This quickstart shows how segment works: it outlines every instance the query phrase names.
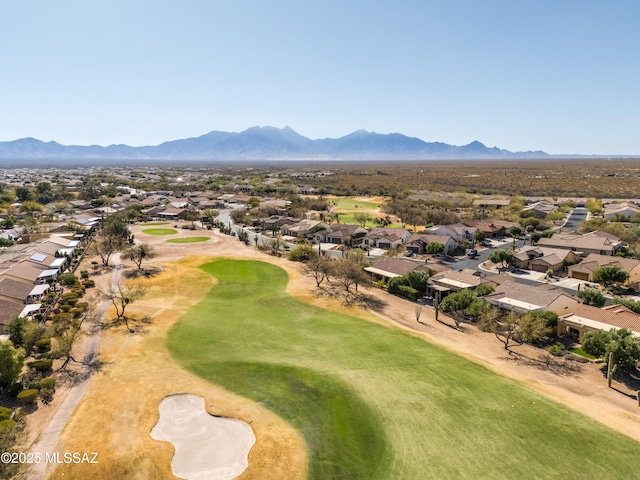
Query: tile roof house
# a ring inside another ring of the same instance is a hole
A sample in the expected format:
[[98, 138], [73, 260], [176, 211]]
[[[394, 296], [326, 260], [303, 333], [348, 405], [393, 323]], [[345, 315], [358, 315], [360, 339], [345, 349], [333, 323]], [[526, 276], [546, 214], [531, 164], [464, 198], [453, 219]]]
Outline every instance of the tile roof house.
[[572, 265], [568, 268], [569, 277], [587, 281], [594, 281], [593, 276], [593, 272], [599, 268], [605, 266], [614, 265], [624, 270], [629, 274], [629, 278], [624, 284], [625, 287], [638, 291], [640, 287], [640, 261], [634, 259], [598, 254], [590, 254], [578, 264]]
[[594, 253], [605, 255], [613, 255], [626, 244], [618, 238], [610, 234], [603, 232], [595, 231], [583, 235], [578, 233], [557, 233], [548, 238], [544, 237], [537, 242], [538, 246], [558, 248], [572, 250], [583, 256]]
[[509, 229], [517, 223], [494, 219], [488, 219], [486, 220], [474, 220], [464, 223], [465, 226], [470, 227], [474, 227], [484, 233], [487, 238], [497, 238], [506, 236]]
[[489, 302], [498, 307], [508, 310], [513, 310], [521, 312], [540, 311], [552, 311], [559, 315], [565, 315], [574, 311], [580, 304], [578, 298], [568, 294], [561, 289], [547, 284], [542, 284], [534, 286], [513, 281], [506, 281], [496, 288], [494, 292], [484, 297]]
[[538, 202], [533, 203], [523, 208], [522, 212], [527, 214], [527, 216], [531, 216], [542, 219], [546, 217], [550, 213], [556, 209], [556, 206], [553, 204], [543, 200]]
[[411, 235], [407, 230], [395, 228], [375, 227], [363, 238], [363, 244], [370, 247], [375, 247], [383, 249], [388, 249], [394, 246], [404, 244], [409, 239]]
[[514, 263], [517, 268], [532, 270], [540, 272], [546, 272], [549, 270], [556, 272], [562, 271], [567, 263], [576, 263], [579, 259], [577, 254], [569, 250], [560, 249], [537, 246], [525, 246], [514, 252]]
[[418, 254], [423, 254], [426, 252], [426, 248], [428, 244], [433, 242], [442, 244], [444, 247], [443, 253], [448, 254], [458, 247], [458, 245], [455, 239], [448, 235], [439, 235], [424, 233], [417, 233], [411, 235], [405, 242], [404, 244], [407, 250], [411, 251]]
[[360, 239], [369, 233], [366, 229], [358, 225], [346, 224], [332, 224], [328, 228], [317, 233], [316, 236], [317, 241], [324, 243], [341, 244], [353, 245], [356, 240]]
[[294, 224], [286, 224], [282, 225], [281, 230], [284, 235], [289, 235], [293, 237], [302, 237], [313, 234], [321, 230], [328, 228], [327, 224], [321, 221], [306, 219]]
[[474, 289], [482, 284], [489, 284], [495, 287], [498, 285], [489, 278], [481, 275], [476, 270], [470, 269], [464, 269], [461, 271], [450, 269], [436, 274], [432, 276], [428, 279], [428, 286], [427, 291], [436, 292], [434, 291], [445, 292], [456, 292], [465, 289]]
[[393, 278], [403, 276], [410, 271], [415, 270], [419, 264], [410, 260], [405, 259], [385, 257], [380, 259], [371, 266], [364, 269], [366, 271], [378, 277]]
[[600, 308], [582, 304], [570, 314], [559, 317], [558, 322], [558, 335], [568, 334], [575, 337], [580, 341], [582, 341], [584, 334], [589, 331], [597, 331], [601, 330], [606, 331], [613, 329], [625, 328], [631, 330], [636, 337], [640, 337], [640, 315], [621, 305], [612, 305]]
[[640, 215], [640, 207], [633, 204], [627, 203], [623, 203], [619, 204], [609, 204], [604, 207], [604, 211], [603, 215], [605, 219], [612, 220], [619, 219], [619, 221], [628, 221], [634, 218], [635, 216]]
[[5, 335], [5, 325], [15, 317], [21, 313], [25, 306], [24, 304], [16, 300], [10, 300], [0, 299], [0, 335]]

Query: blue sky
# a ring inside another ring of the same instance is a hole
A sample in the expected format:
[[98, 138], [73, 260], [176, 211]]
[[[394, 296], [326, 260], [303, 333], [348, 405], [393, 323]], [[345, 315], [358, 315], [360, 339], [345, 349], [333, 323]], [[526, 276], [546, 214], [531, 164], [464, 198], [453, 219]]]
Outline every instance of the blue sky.
[[255, 125], [288, 126], [310, 138], [340, 137], [360, 128], [383, 133], [398, 132], [423, 139], [461, 145], [476, 140], [510, 150], [543, 150], [551, 153], [640, 154], [640, 1], [550, 0], [426, 0], [368, 1], [354, 0], [189, 0], [29, 1], [0, 0], [0, 55], [4, 67], [0, 79], [0, 142], [29, 136], [69, 144], [107, 144], [154, 145], [167, 140], [197, 136], [212, 130], [240, 131]]

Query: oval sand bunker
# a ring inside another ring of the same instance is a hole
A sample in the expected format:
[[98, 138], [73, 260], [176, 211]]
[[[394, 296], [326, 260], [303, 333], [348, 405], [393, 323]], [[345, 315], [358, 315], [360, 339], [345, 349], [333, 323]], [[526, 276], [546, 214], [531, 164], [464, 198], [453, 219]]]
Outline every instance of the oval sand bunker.
[[167, 441], [174, 445], [175, 453], [171, 462], [173, 474], [178, 477], [190, 480], [200, 480], [209, 479], [216, 480], [231, 479], [241, 474], [248, 466], [248, 454], [255, 441], [254, 433], [249, 425], [239, 420], [217, 417], [213, 416], [206, 412], [203, 397], [191, 394], [179, 394], [165, 397], [159, 405], [160, 418], [150, 433], [154, 440]]

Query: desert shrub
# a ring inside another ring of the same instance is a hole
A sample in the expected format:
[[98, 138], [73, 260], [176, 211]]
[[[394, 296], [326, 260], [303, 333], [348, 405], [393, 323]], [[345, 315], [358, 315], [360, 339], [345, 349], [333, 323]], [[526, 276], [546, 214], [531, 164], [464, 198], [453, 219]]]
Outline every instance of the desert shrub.
[[400, 285], [398, 289], [398, 293], [403, 296], [410, 299], [414, 300], [418, 300], [421, 296], [421, 293], [417, 290], [410, 286], [406, 285]]
[[85, 311], [81, 308], [74, 308], [70, 310], [70, 312], [73, 316], [73, 318], [80, 318], [84, 312]]
[[289, 251], [287, 255], [288, 259], [292, 261], [300, 262], [304, 262], [310, 259], [313, 255], [317, 255], [315, 251], [310, 245], [306, 244], [301, 244]]
[[27, 364], [29, 367], [34, 369], [38, 372], [46, 372], [52, 369], [53, 360], [49, 359], [42, 359], [40, 360], [36, 360]]
[[95, 286], [95, 281], [90, 279], [89, 279], [82, 281], [82, 285], [86, 288], [94, 288]]
[[56, 383], [55, 378], [51, 377], [47, 377], [40, 380], [39, 385], [40, 388], [47, 388], [51, 389], [55, 391], [55, 387]]
[[78, 279], [77, 278], [74, 274], [70, 273], [64, 273], [58, 276], [58, 281], [63, 285], [68, 287], [72, 287], [78, 283]]
[[82, 270], [80, 273], [81, 278], [84, 279], [88, 279], [89, 277], [89, 272], [85, 270]]
[[558, 342], [557, 342], [547, 348], [548, 352], [555, 356], [562, 356], [566, 354], [567, 353], [565, 347], [562, 343]]
[[35, 404], [37, 400], [39, 393], [38, 389], [29, 389], [23, 391], [18, 394], [18, 399], [22, 405], [26, 406]]
[[71, 308], [72, 310], [72, 305], [68, 304], [65, 303], [65, 304], [60, 305], [60, 309], [61, 311], [67, 313], [65, 312], [70, 312]]
[[0, 422], [6, 420], [10, 419], [12, 414], [12, 410], [9, 408], [0, 406]]
[[74, 317], [71, 313], [64, 313], [60, 312], [52, 316], [52, 321], [55, 323], [65, 323], [69, 321]]
[[481, 297], [489, 294], [493, 292], [494, 291], [494, 287], [490, 284], [481, 284], [473, 290], [476, 296]]
[[53, 399], [53, 396], [55, 392], [53, 389], [47, 388], [41, 388], [38, 395], [43, 404], [46, 405], [50, 404]]
[[88, 310], [89, 304], [86, 302], [78, 302], [75, 306], [75, 308], [81, 309], [84, 312]]
[[41, 338], [35, 342], [35, 346], [36, 350], [40, 353], [44, 353], [50, 350], [51, 346], [51, 339], [48, 337], [44, 337], [42, 338]]
[[67, 293], [63, 293], [60, 297], [60, 301], [61, 303], [65, 303], [69, 301], [70, 300], [76, 300], [77, 302], [78, 297], [76, 293], [74, 292], [65, 292]]

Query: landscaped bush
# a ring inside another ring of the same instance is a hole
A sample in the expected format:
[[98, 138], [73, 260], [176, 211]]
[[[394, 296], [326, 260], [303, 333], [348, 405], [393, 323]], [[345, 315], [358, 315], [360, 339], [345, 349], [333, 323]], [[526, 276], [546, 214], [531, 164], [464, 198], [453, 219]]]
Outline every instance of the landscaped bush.
[[50, 350], [51, 346], [51, 341], [50, 337], [43, 337], [35, 342], [35, 346], [36, 350], [40, 353], [44, 353]]
[[89, 277], [89, 272], [85, 270], [82, 270], [80, 273], [81, 278], [84, 279], [88, 279]]
[[560, 342], [556, 342], [556, 343], [548, 347], [547, 350], [550, 353], [555, 356], [562, 356], [566, 354], [567, 352], [564, 345]]
[[82, 285], [86, 288], [94, 288], [95, 286], [95, 281], [90, 279], [89, 279], [82, 281]]
[[11, 418], [12, 410], [9, 408], [4, 407], [0, 406], [0, 422]]
[[71, 313], [63, 313], [56, 309], [59, 313], [56, 314], [52, 316], [51, 320], [55, 323], [66, 322], [70, 321], [73, 317]]
[[52, 369], [53, 360], [49, 359], [40, 359], [42, 360], [38, 360], [31, 362], [30, 361], [27, 365], [31, 368], [35, 369], [38, 372], [46, 372]]
[[39, 393], [38, 389], [29, 389], [23, 391], [18, 394], [18, 399], [22, 405], [26, 406], [35, 404], [37, 400]]
[[88, 310], [89, 304], [86, 302], [78, 302], [75, 306], [75, 308], [81, 309], [83, 312]]
[[400, 285], [398, 289], [398, 293], [403, 296], [407, 298], [411, 299], [415, 301], [419, 299], [422, 295], [421, 292], [420, 292], [412, 287], [405, 285]]
[[56, 383], [55, 378], [49, 377], [48, 377], [41, 380], [40, 380], [39, 384], [40, 388], [46, 388], [50, 389], [55, 390], [55, 387]]
[[64, 303], [66, 304], [60, 304], [60, 310], [63, 312], [70, 312], [71, 308], [72, 310], [72, 305]]
[[68, 287], [72, 287], [78, 283], [78, 279], [77, 278], [74, 274], [70, 273], [65, 273], [58, 276], [58, 281], [63, 285]]
[[74, 308], [70, 310], [70, 312], [73, 316], [73, 318], [80, 318], [84, 312], [86, 310], [84, 310], [80, 308]]

